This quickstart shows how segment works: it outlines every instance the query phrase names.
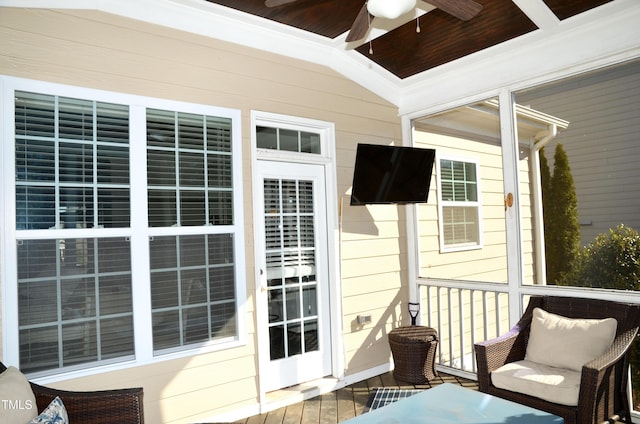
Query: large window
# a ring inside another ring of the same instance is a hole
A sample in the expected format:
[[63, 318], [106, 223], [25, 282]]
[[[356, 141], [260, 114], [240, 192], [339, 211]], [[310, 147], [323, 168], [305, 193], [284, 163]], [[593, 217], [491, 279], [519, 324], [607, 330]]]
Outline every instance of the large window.
[[[14, 142], [3, 142], [6, 156], [15, 158], [3, 175], [4, 182], [14, 180], [14, 201], [4, 202], [4, 208], [15, 220], [15, 240], [5, 249], [3, 263], [3, 285], [16, 280], [16, 286], [8, 287], [3, 310], [8, 317], [15, 312], [19, 322], [5, 334], [10, 363], [18, 360], [22, 371], [45, 374], [121, 361], [148, 361], [159, 355], [209, 347], [213, 349], [239, 343], [241, 336], [239, 273], [243, 272], [239, 156], [238, 111], [138, 98], [133, 103], [127, 96], [96, 92], [83, 97], [82, 90], [72, 89], [76, 96], [60, 96], [60, 86], [50, 92], [16, 89], [12, 110], [15, 124]], [[123, 101], [101, 101], [102, 96]]]

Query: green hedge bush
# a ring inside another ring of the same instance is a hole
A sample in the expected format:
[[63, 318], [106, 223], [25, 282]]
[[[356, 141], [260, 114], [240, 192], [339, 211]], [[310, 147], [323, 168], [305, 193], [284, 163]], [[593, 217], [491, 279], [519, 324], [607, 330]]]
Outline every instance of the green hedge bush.
[[583, 248], [577, 272], [576, 284], [580, 286], [624, 290], [640, 290], [640, 233], [636, 230], [621, 224], [614, 229], [610, 229], [608, 234], [604, 233], [597, 236], [593, 241]]
[[[640, 233], [634, 229], [621, 224], [607, 233], [600, 234], [589, 244], [583, 248], [578, 264], [570, 275], [566, 275], [561, 284], [566, 285], [636, 291], [640, 290]], [[631, 351], [631, 375], [633, 390], [633, 402], [636, 409], [640, 409], [640, 341], [637, 337]]]

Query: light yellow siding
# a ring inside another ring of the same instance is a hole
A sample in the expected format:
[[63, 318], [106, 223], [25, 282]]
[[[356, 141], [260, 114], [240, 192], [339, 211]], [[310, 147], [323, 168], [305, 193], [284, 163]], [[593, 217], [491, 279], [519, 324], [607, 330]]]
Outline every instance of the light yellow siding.
[[480, 210], [482, 222], [482, 247], [477, 249], [440, 253], [438, 218], [438, 180], [435, 166], [428, 204], [419, 206], [420, 245], [421, 265], [420, 275], [424, 277], [495, 282], [507, 282], [504, 192], [501, 148], [497, 140], [491, 142], [435, 133], [417, 129], [414, 133], [414, 142], [418, 147], [435, 148], [438, 155], [446, 155], [463, 160], [477, 160], [479, 167], [478, 171], [481, 203]]
[[[247, 344], [241, 347], [59, 382], [52, 385], [69, 389], [82, 390], [136, 386], [144, 386], [146, 421], [152, 423], [173, 423], [194, 422], [210, 416], [257, 405], [259, 401], [255, 304], [251, 154], [250, 145], [250, 110], [260, 110], [333, 122], [336, 128], [338, 193], [344, 204], [341, 218], [344, 332], [345, 365], [347, 374], [388, 363], [390, 356], [385, 334], [400, 322], [408, 323], [404, 307], [407, 297], [406, 257], [404, 215], [399, 207], [350, 207], [348, 203], [357, 142], [387, 144], [400, 143], [401, 130], [396, 108], [356, 84], [327, 68], [215, 40], [99, 12], [71, 10], [38, 10], [1, 8], [0, 18], [0, 74], [81, 87], [238, 109], [242, 115], [244, 199], [245, 210], [246, 300], [248, 328]], [[363, 326], [353, 325], [356, 316], [362, 313], [371, 314], [374, 322]]]

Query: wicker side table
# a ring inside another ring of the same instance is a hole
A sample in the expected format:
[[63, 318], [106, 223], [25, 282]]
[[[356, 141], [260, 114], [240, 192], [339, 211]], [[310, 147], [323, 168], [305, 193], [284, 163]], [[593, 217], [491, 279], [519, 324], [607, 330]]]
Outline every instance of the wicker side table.
[[395, 366], [393, 373], [395, 378], [402, 381], [413, 383], [423, 383], [432, 379], [438, 376], [435, 366], [435, 358], [437, 349], [438, 339], [436, 330], [432, 328], [424, 326], [405, 326], [391, 330], [389, 334], [389, 342]]

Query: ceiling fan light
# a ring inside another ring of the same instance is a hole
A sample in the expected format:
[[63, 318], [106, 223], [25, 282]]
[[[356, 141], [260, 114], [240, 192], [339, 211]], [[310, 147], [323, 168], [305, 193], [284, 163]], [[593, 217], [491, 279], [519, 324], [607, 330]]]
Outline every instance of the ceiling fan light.
[[404, 14], [409, 12], [416, 7], [416, 0], [368, 0], [367, 7], [370, 14], [376, 17], [380, 17], [388, 19], [394, 19]]

